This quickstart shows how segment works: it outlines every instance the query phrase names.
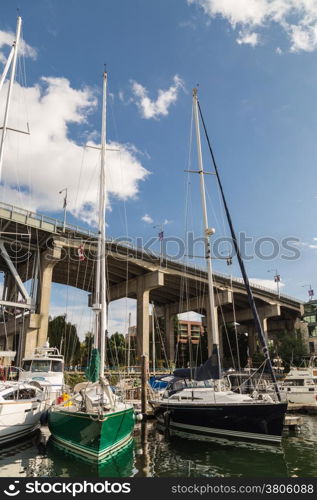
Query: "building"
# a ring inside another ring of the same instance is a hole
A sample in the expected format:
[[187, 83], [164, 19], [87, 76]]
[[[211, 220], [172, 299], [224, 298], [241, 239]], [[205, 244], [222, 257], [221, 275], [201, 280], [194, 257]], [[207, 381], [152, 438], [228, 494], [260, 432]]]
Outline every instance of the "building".
[[182, 343], [186, 343], [190, 342], [193, 344], [199, 344], [201, 336], [204, 331], [203, 327], [201, 322], [194, 321], [178, 320], [178, 329], [177, 342]]
[[317, 300], [311, 300], [304, 304], [304, 310], [303, 319], [308, 325], [308, 330], [309, 338], [308, 336], [309, 348], [309, 352], [312, 354], [317, 354]]

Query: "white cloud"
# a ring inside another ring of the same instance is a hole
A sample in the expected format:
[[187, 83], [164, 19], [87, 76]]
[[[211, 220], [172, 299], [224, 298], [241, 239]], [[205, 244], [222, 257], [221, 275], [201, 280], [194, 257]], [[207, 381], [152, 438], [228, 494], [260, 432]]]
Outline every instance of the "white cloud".
[[259, 36], [258, 34], [253, 32], [253, 33], [239, 31], [239, 38], [236, 40], [238, 44], [248, 44], [254, 47], [255, 46], [259, 43]]
[[[290, 41], [290, 49], [292, 52], [307, 51], [314, 51], [317, 47], [317, 0], [187, 0], [188, 4], [196, 4], [203, 8], [204, 12], [209, 18], [220, 17], [227, 20], [231, 25], [233, 29], [240, 28], [244, 30], [252, 30], [254, 36], [255, 34], [254, 28], [262, 29], [266, 27], [271, 23], [277, 23], [283, 29]], [[254, 45], [260, 40], [253, 38]], [[242, 40], [238, 38], [237, 41]]]
[[[12, 46], [15, 39], [15, 33], [0, 30], [0, 62], [5, 64], [7, 57], [2, 51], [3, 47]], [[29, 57], [36, 60], [37, 54], [36, 49], [27, 44], [24, 40], [20, 39], [19, 53], [25, 56], [25, 57]]]
[[[26, 130], [25, 107], [30, 123], [30, 136], [8, 131], [3, 168], [3, 180], [6, 184], [0, 188], [1, 200], [32, 210], [56, 211], [62, 209], [62, 196], [58, 194], [61, 189], [68, 187], [68, 208], [74, 215], [92, 224], [95, 220], [100, 152], [94, 149], [83, 149], [83, 145], [70, 138], [70, 125], [87, 126], [91, 140], [90, 145], [98, 146], [99, 133], [90, 129], [87, 122], [89, 115], [96, 109], [97, 101], [93, 91], [89, 88], [78, 89], [72, 88], [67, 78], [53, 78], [43, 77], [36, 86], [25, 88], [16, 83], [13, 91], [9, 127], [21, 130]], [[120, 199], [134, 198], [138, 193], [139, 182], [145, 179], [149, 173], [141, 164], [137, 148], [131, 144], [121, 144], [113, 142], [108, 144], [109, 148], [119, 150], [107, 152], [107, 192]], [[3, 120], [5, 88], [0, 98], [0, 124]]]
[[148, 92], [146, 88], [136, 81], [132, 81], [132, 90], [134, 97], [134, 101], [137, 105], [143, 118], [148, 119], [154, 118], [155, 119], [162, 115], [164, 116], [168, 115], [170, 106], [176, 102], [180, 89], [184, 88], [184, 81], [176, 74], [173, 79], [173, 85], [171, 85], [169, 89], [165, 90], [158, 89], [158, 96], [156, 100], [151, 100], [148, 96]]
[[149, 224], [152, 224], [154, 222], [152, 218], [152, 217], [147, 214], [146, 214], [140, 219], [143, 221]]

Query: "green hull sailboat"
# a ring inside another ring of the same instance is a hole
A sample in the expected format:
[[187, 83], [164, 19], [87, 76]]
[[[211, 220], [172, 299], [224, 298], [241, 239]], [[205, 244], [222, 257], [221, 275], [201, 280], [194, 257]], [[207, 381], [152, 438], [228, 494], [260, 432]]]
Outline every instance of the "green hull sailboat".
[[115, 411], [104, 413], [101, 418], [96, 417], [96, 413], [90, 413], [78, 411], [70, 411], [69, 407], [62, 409], [52, 409], [49, 418], [49, 427], [54, 439], [60, 445], [67, 448], [77, 454], [95, 460], [101, 460], [116, 452], [124, 446], [128, 445], [132, 438], [131, 434], [133, 430], [135, 421], [133, 407], [126, 407], [121, 410], [117, 407]]
[[124, 402], [116, 395], [112, 391], [108, 381], [104, 377], [106, 325], [107, 321], [105, 255], [105, 232], [106, 228], [105, 215], [106, 207], [105, 164], [106, 142], [106, 110], [107, 72], [103, 74], [103, 96], [101, 142], [101, 156], [99, 202], [99, 227], [98, 248], [95, 278], [95, 302], [93, 306], [96, 316], [95, 326], [94, 347], [91, 358], [91, 363], [86, 375], [89, 382], [78, 384], [74, 389], [74, 395], [69, 399], [53, 405], [50, 409], [48, 417], [48, 424], [54, 441], [59, 445], [78, 455], [94, 460], [99, 461], [106, 458], [128, 444], [132, 439], [135, 417], [133, 406]]

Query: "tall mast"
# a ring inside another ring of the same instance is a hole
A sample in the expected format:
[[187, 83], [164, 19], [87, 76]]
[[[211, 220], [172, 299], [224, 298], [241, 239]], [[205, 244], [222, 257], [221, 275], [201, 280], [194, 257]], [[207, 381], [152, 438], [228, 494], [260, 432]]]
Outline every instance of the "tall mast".
[[105, 358], [105, 340], [107, 320], [106, 288], [105, 250], [106, 230], [106, 178], [105, 171], [106, 149], [106, 117], [107, 95], [107, 73], [104, 71], [103, 78], [102, 122], [101, 137], [101, 158], [100, 181], [100, 203], [99, 226], [101, 251], [100, 272], [100, 301], [101, 305], [100, 318], [100, 361], [100, 376], [104, 376]]
[[[204, 229], [205, 249], [205, 254], [208, 276], [208, 302], [210, 318], [210, 324], [212, 333], [213, 345], [214, 349], [216, 347], [219, 354], [219, 340], [218, 324], [216, 314], [214, 294], [213, 284], [212, 261], [210, 237], [215, 231], [209, 227], [208, 222], [206, 198], [203, 164], [202, 156], [200, 132], [198, 110], [198, 100], [197, 89], [193, 88], [193, 108], [195, 124], [197, 145], [198, 165], [198, 171], [200, 179], [200, 185], [201, 199], [203, 218]], [[209, 346], [209, 355], [213, 354], [210, 351], [211, 346]], [[218, 364], [219, 362], [219, 355], [218, 356]], [[220, 372], [220, 365], [219, 367], [219, 374]]]
[[5, 110], [4, 117], [0, 146], [0, 183], [2, 176], [2, 168], [4, 152], [5, 139], [7, 130], [7, 126], [13, 85], [15, 77], [18, 48], [20, 38], [22, 22], [22, 19], [19, 15], [17, 19], [16, 35], [15, 40], [13, 43], [12, 51], [11, 52], [4, 71], [3, 78], [1, 78], [1, 87], [9, 67], [9, 62], [12, 58], [11, 72], [9, 85], [8, 90]]
[[98, 227], [99, 233], [98, 240], [95, 285], [95, 300], [94, 309], [96, 313], [94, 342], [95, 346], [100, 351], [100, 377], [104, 377], [105, 355], [105, 338], [107, 319], [106, 288], [105, 261], [106, 219], [105, 221], [106, 203], [106, 180], [105, 171], [106, 149], [106, 107], [107, 85], [107, 73], [104, 71], [103, 76], [102, 114], [101, 139], [101, 158], [100, 167], [99, 190], [98, 219]]

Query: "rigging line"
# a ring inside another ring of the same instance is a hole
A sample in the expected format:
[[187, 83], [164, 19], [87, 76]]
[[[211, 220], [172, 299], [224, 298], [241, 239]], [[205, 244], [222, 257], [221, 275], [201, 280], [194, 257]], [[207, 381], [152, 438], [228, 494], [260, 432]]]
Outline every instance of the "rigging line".
[[76, 194], [74, 206], [75, 209], [78, 210], [80, 209], [80, 206], [77, 205], [78, 197], [80, 190], [81, 181], [82, 177], [83, 168], [85, 152], [85, 148], [84, 147], [82, 148], [81, 161], [80, 168], [77, 185], [76, 192]]
[[[25, 55], [22, 50], [18, 58], [18, 62], [21, 74], [21, 82], [22, 86], [21, 90], [23, 98], [23, 102], [25, 110], [26, 122], [26, 126], [29, 131], [29, 125], [30, 121], [29, 117], [28, 100], [26, 99], [27, 85], [26, 65], [25, 62]], [[28, 185], [30, 192], [31, 200], [32, 196], [33, 188], [32, 190], [33, 182], [33, 169], [29, 168], [28, 171]], [[23, 25], [21, 28], [21, 39], [22, 47], [24, 42], [23, 29]], [[27, 139], [29, 143], [32, 141], [31, 137], [29, 135]]]
[[219, 186], [230, 230], [239, 264], [240, 268], [246, 288], [250, 307], [253, 315], [256, 328], [262, 348], [262, 351], [268, 363], [269, 372], [270, 372], [276, 393], [279, 401], [281, 402], [281, 397], [274, 370], [271, 361], [267, 344], [258, 314], [250, 284], [246, 271], [243, 259], [241, 255], [239, 246], [229, 210], [224, 193], [218, 169], [213, 152], [202, 114], [199, 101], [198, 102], [198, 106], [199, 112], [202, 122], [208, 145]]
[[236, 345], [237, 353], [238, 369], [240, 372], [241, 368], [241, 364], [239, 348], [238, 335], [237, 327], [236, 312], [234, 295], [233, 290], [233, 286], [232, 275], [230, 275], [230, 285], [232, 297], [233, 313], [234, 326], [235, 334]]

